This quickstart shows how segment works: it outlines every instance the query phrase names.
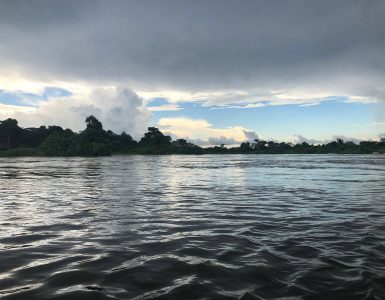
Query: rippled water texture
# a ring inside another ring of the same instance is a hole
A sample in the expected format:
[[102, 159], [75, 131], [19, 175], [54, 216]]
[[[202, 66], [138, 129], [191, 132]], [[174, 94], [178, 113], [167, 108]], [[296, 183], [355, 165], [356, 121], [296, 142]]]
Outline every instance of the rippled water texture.
[[385, 299], [385, 156], [303, 155], [215, 155], [211, 156], [117, 156], [106, 158], [0, 158], [0, 297], [7, 299], [266, 299]]

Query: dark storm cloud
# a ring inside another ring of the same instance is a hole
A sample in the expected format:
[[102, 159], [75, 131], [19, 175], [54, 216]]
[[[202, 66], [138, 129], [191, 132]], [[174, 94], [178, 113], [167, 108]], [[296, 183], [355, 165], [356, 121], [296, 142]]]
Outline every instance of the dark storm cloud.
[[16, 72], [28, 78], [47, 79], [79, 80], [101, 82], [120, 82], [135, 87], [184, 90], [189, 91], [243, 89], [288, 89], [300, 86], [353, 95], [381, 98], [384, 94], [383, 84], [385, 76], [385, 0], [360, 1], [183, 1], [26, 1], [10, 0], [0, 2], [0, 67], [3, 72]]

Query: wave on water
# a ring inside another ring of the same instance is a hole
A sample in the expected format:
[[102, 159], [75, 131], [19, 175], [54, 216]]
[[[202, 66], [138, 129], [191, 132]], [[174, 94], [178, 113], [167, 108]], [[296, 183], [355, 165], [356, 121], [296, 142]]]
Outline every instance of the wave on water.
[[385, 156], [375, 155], [239, 155], [216, 156], [204, 155], [200, 156], [116, 156], [104, 158], [14, 158], [0, 159], [0, 298], [5, 299], [252, 299], [385, 299]]

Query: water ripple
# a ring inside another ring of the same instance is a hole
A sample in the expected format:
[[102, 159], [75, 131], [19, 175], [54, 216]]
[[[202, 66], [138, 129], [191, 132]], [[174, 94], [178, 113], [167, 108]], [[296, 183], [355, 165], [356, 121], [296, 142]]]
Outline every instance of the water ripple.
[[176, 156], [116, 156], [105, 158], [0, 158], [0, 298], [7, 299], [306, 299], [385, 299], [385, 157], [380, 155], [274, 155]]

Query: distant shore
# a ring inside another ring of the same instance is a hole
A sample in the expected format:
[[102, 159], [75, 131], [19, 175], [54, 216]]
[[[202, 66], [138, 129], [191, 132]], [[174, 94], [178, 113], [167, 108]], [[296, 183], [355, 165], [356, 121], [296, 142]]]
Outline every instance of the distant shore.
[[150, 127], [141, 139], [137, 142], [127, 133], [116, 134], [110, 130], [104, 130], [102, 123], [93, 116], [88, 116], [86, 120], [86, 129], [78, 133], [74, 132], [70, 129], [64, 129], [59, 126], [41, 126], [37, 128], [22, 128], [18, 126], [18, 121], [14, 119], [8, 119], [0, 122], [0, 157], [22, 157], [31, 156], [50, 157], [75, 156], [79, 157], [98, 156], [108, 156], [117, 154], [146, 155], [164, 155], [181, 154], [185, 155], [216, 154], [248, 154], [252, 155], [265, 154], [385, 154], [385, 140], [377, 141], [362, 141], [358, 144], [351, 141], [336, 140], [326, 144], [311, 144], [304, 142], [295, 144], [291, 143], [261, 140], [257, 139], [251, 142], [243, 142], [237, 147], [227, 148], [224, 144], [216, 146], [204, 148], [194, 144], [185, 139], [178, 139], [173, 141], [171, 137], [162, 133], [158, 128]]
[[333, 155], [385, 155], [385, 151], [381, 152], [326, 152], [304, 153], [295, 152], [277, 153], [271, 153], [267, 152], [263, 153], [251, 152], [246, 152], [248, 153], [238, 151], [238, 147], [234, 149], [230, 148], [224, 151], [223, 152], [223, 147], [221, 150], [217, 149], [214, 152], [212, 148], [210, 151], [205, 151], [203, 147], [203, 153], [178, 153], [166, 152], [162, 151], [150, 153], [136, 152], [134, 151], [130, 152], [118, 153], [120, 152], [103, 155], [47, 155], [43, 153], [37, 148], [13, 148], [15, 149], [4, 150], [0, 150], [0, 158], [15, 157], [89, 157], [112, 156], [117, 156], [121, 155], [125, 156], [134, 155], [153, 156], [158, 155], [235, 155], [239, 154], [244, 155], [328, 155], [326, 154]]

